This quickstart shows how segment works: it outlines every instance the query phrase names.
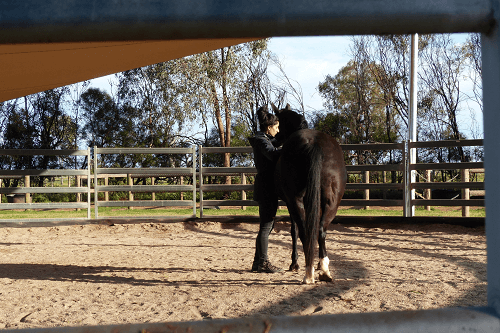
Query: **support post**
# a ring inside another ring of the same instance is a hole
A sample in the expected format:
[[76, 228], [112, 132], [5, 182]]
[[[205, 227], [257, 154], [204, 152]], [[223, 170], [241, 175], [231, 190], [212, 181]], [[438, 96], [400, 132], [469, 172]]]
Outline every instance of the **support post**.
[[200, 145], [198, 150], [199, 154], [199, 202], [200, 218], [203, 218], [204, 213], [203, 210], [203, 179], [204, 181], [203, 172], [203, 158], [202, 160], [203, 152], [203, 147]]
[[[24, 184], [26, 188], [29, 188], [30, 186], [30, 176], [28, 175], [26, 175], [24, 179]], [[25, 196], [25, 203], [31, 203], [31, 197], [30, 193], [26, 193]]]
[[[93, 158], [94, 164], [94, 201], [95, 217], [97, 220], [98, 216], [98, 171], [97, 152], [97, 148], [98, 147], [94, 146], [94, 160]], [[90, 176], [90, 167], [89, 170], [88, 179], [89, 185], [91, 181]]]
[[[408, 142], [417, 142], [417, 83], [418, 61], [418, 34], [412, 34], [411, 39], [411, 51], [410, 60], [411, 64], [410, 69], [410, 99], [409, 122], [409, 131]], [[415, 190], [412, 189], [412, 185], [415, 181], [416, 172], [409, 167], [406, 171], [410, 173], [409, 178], [409, 182], [407, 185], [409, 204], [410, 205], [407, 209], [407, 217], [410, 217], [414, 216], [415, 210], [414, 206], [411, 204], [411, 200], [415, 200]], [[416, 148], [411, 148], [407, 150], [409, 154], [408, 165], [410, 166], [416, 163]]]
[[486, 223], [487, 254], [488, 306], [493, 307], [499, 316], [500, 312], [500, 197], [500, 174], [497, 169], [500, 164], [500, 140], [498, 140], [498, 126], [500, 122], [500, 113], [498, 109], [500, 102], [500, 34], [498, 23], [500, 19], [500, 1], [492, 1], [494, 8], [492, 14], [497, 24], [491, 28], [489, 34], [481, 34], [482, 58], [482, 67], [488, 70], [483, 71], [483, 96], [484, 146], [484, 156], [485, 180], [485, 189]]
[[[426, 182], [429, 183], [431, 182], [431, 170], [425, 170], [425, 172]], [[430, 200], [431, 198], [431, 189], [427, 188], [429, 189], [425, 189], [425, 199]], [[425, 206], [425, 208], [428, 212], [429, 211], [431, 210], [431, 206]]]
[[[462, 182], [469, 182], [469, 177], [470, 179], [469, 173], [469, 169], [462, 169], [461, 172], [461, 176]], [[468, 188], [463, 188], [461, 191], [462, 199], [467, 200], [471, 199], [470, 198], [470, 189]], [[462, 217], [469, 217], [470, 215], [470, 207], [468, 206], [462, 206]]]
[[[105, 186], [108, 186], [109, 184], [109, 176], [106, 174], [104, 178], [105, 184]], [[104, 201], [108, 202], [109, 200], [109, 192], [107, 191], [104, 192], [105, 197]]]
[[[383, 183], [386, 184], [387, 182], [387, 173], [384, 169], [384, 171], [382, 171], [383, 175]], [[384, 188], [383, 191], [383, 199], [386, 200], [387, 198], [387, 189]]]
[[[184, 185], [184, 177], [182, 176], [180, 176], [180, 185]], [[184, 200], [184, 193], [182, 192], [180, 192], [180, 200]]]
[[[192, 176], [193, 191], [192, 189], [193, 203], [193, 217], [196, 217], [197, 213], [196, 195], [197, 191], [196, 186], [197, 182], [196, 178], [197, 170], [196, 160], [197, 161], [196, 147], [194, 144], [192, 147]], [[200, 161], [200, 167], [199, 169], [201, 174], [201, 159]], [[201, 154], [201, 149], [200, 151], [200, 156]]]
[[[151, 177], [151, 185], [155, 185], [155, 177]], [[152, 199], [150, 200], [154, 201], [156, 200], [155, 193], [156, 192], [152, 192]]]
[[[370, 176], [370, 172], [368, 171], [364, 171], [363, 178], [364, 178], [364, 182], [365, 184], [369, 184]], [[370, 200], [370, 192], [368, 188], [364, 190], [364, 199], [366, 200]], [[364, 207], [365, 210], [369, 210], [370, 208], [368, 205]]]
[[[246, 185], [246, 177], [245, 173], [242, 173], [241, 176], [241, 183], [242, 185]], [[242, 200], [246, 200], [246, 191], [244, 190], [243, 189], [241, 193], [242, 195]], [[246, 210], [246, 206], [242, 206], [241, 208], [242, 210]]]
[[[75, 187], [81, 187], [81, 176], [77, 174], [75, 182], [76, 181]], [[81, 202], [81, 193], [77, 193], [76, 196], [76, 201], [77, 203]], [[82, 209], [78, 208], [77, 207], [76, 211], [80, 211]]]
[[[131, 175], [132, 174], [127, 174], [128, 184], [130, 186], [134, 185], [133, 184], [133, 179]], [[129, 191], [129, 202], [134, 201], [134, 195], [132, 191]], [[134, 208], [128, 205], [128, 209], [131, 210]]]

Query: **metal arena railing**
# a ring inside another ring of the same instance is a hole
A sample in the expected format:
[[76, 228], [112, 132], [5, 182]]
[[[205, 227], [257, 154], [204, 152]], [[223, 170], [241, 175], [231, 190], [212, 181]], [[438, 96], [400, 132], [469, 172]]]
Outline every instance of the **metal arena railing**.
[[[99, 218], [98, 207], [192, 207], [193, 211], [192, 217], [196, 217], [196, 148], [100, 148], [94, 147], [94, 182], [95, 192], [94, 194], [95, 218]], [[122, 168], [106, 167], [101, 167], [99, 161], [105, 155], [128, 155], [145, 154], [160, 155], [164, 154], [175, 155], [191, 155], [190, 161], [191, 166], [179, 167]], [[133, 185], [132, 181], [133, 175], [144, 177], [159, 177], [188, 176], [192, 176], [192, 185]], [[178, 200], [145, 200], [137, 201], [133, 200], [133, 192], [186, 192], [192, 190], [193, 196], [192, 201]], [[129, 191], [129, 200], [125, 201], [99, 201], [99, 193], [104, 192], [112, 192], [115, 191]], [[115, 177], [126, 176], [128, 181], [128, 185], [110, 185], [108, 184], [100, 185], [98, 179], [100, 175], [114, 175]], [[155, 216], [155, 218], [169, 218], [172, 216]], [[106, 218], [112, 218], [107, 215]]]
[[[17, 209], [87, 209], [87, 219], [91, 219], [91, 210], [90, 200], [91, 196], [90, 167], [90, 149], [84, 150], [60, 150], [38, 149], [5, 149], [0, 151], [0, 156], [13, 160], [21, 156], [26, 156], [30, 157], [39, 156], [48, 157], [55, 156], [62, 158], [83, 156], [87, 162], [87, 169], [71, 169], [67, 168], [47, 169], [0, 170], [0, 179], [23, 178], [24, 187], [0, 187], [0, 194], [22, 199], [22, 200], [5, 203], [0, 203], [0, 209], [6, 209], [10, 210]], [[77, 183], [77, 187], [53, 187], [41, 186], [35, 187], [31, 186], [31, 178], [36, 177], [51, 178], [58, 176], [75, 176]], [[76, 202], [53, 202], [31, 203], [31, 194], [37, 193], [47, 194], [66, 193], [76, 194]], [[55, 218], [45, 219], [32, 218], [28, 219], [3, 219], [2, 222], [15, 222], [55, 221], [60, 219]], [[81, 186], [80, 178], [87, 178], [87, 186]], [[86, 202], [80, 202], [80, 194], [86, 194]], [[83, 219], [83, 217], [74, 219]]]
[[[186, 217], [197, 218], [197, 201], [199, 202], [200, 218], [210, 218], [205, 213], [206, 208], [234, 206], [239, 207], [257, 206], [257, 202], [247, 199], [247, 191], [253, 191], [253, 184], [247, 181], [247, 177], [255, 175], [257, 171], [254, 166], [240, 167], [226, 167], [204, 166], [206, 155], [228, 154], [252, 154], [252, 147], [206, 147], [198, 146], [198, 155], [195, 148], [94, 148], [93, 171], [88, 168], [84, 170], [61, 169], [43, 170], [0, 170], [0, 178], [24, 178], [24, 187], [0, 187], [0, 193], [22, 199], [24, 202], [0, 204], [0, 209], [54, 209], [67, 208], [88, 209], [87, 218], [90, 218], [91, 195], [94, 194], [95, 219], [99, 218], [99, 207], [126, 207], [130, 209], [137, 207], [192, 207], [193, 213]], [[482, 172], [483, 162], [449, 163], [427, 163], [409, 164], [406, 157], [409, 149], [423, 149], [445, 147], [482, 146], [482, 140], [451, 141], [381, 144], [345, 144], [341, 146], [346, 155], [355, 152], [375, 150], [396, 151], [402, 158], [401, 162], [392, 164], [347, 165], [348, 174], [362, 174], [361, 182], [347, 182], [345, 191], [363, 191], [363, 199], [342, 199], [341, 206], [369, 207], [374, 206], [403, 206], [404, 217], [412, 217], [414, 206], [462, 206], [464, 216], [468, 216], [468, 207], [473, 206], [484, 206], [484, 199], [471, 199], [470, 189], [480, 190], [484, 197], [484, 182], [469, 182], [470, 171]], [[184, 155], [189, 157], [184, 167], [131, 167], [125, 168], [103, 167], [106, 154], [127, 156], [148, 155], [157, 157], [164, 155], [171, 159], [175, 156]], [[88, 161], [90, 148], [86, 150], [0, 150], [0, 156], [32, 156], [36, 155], [51, 156], [84, 156]], [[76, 177], [76, 187], [32, 187], [30, 179], [34, 176], [50, 177], [61, 176]], [[31, 203], [31, 195], [37, 193], [77, 193], [76, 202]], [[460, 170], [460, 181], [446, 182], [433, 182], [430, 176], [430, 170]], [[431, 198], [431, 190], [438, 189], [461, 191], [462, 198]], [[222, 192], [228, 194], [236, 191], [241, 192], [241, 199], [205, 199], [207, 193]], [[398, 191], [403, 198], [370, 198], [370, 192], [375, 190], [390, 191]], [[155, 200], [155, 194], [163, 192], [181, 192], [181, 200]], [[108, 200], [111, 192], [128, 192], [128, 200]], [[176, 177], [182, 180], [179, 184], [157, 182], [160, 177]], [[133, 195], [138, 192], [151, 194], [152, 200], [137, 200]], [[425, 172], [426, 176], [425, 180], [417, 177], [412, 181], [407, 175], [411, 172]], [[220, 177], [235, 177], [239, 179], [239, 184], [220, 182]], [[399, 181], [393, 182], [385, 181], [386, 173], [396, 173]], [[150, 179], [150, 185], [133, 185], [136, 178]], [[183, 192], [192, 192], [191, 200], [183, 200]], [[11, 219], [16, 222], [46, 220], [47, 219]], [[219, 177], [219, 182], [207, 182], [208, 178]], [[86, 202], [80, 202], [80, 196], [83, 192], [87, 198]], [[155, 216], [155, 218], [179, 218], [179, 216]], [[415, 196], [415, 190], [420, 190], [424, 195]], [[82, 188], [81, 182], [86, 180], [87, 186]], [[117, 178], [122, 178], [120, 185], [116, 184]], [[106, 216], [106, 218], [122, 218], [119, 216]], [[384, 181], [373, 182], [373, 177]], [[110, 184], [108, 179], [113, 179], [115, 184]], [[189, 180], [188, 184], [183, 183], [184, 178]], [[150, 218], [150, 216], [140, 216], [137, 218]], [[280, 200], [280, 206], [285, 206], [284, 202]], [[199, 169], [196, 161], [199, 157]]]
[[[487, 203], [488, 214], [486, 218], [488, 299], [486, 308], [462, 309], [444, 309], [416, 312], [367, 313], [340, 315], [273, 318], [252, 318], [249, 322], [242, 318], [236, 322], [245, 325], [239, 330], [234, 321], [203, 322], [185, 323], [183, 330], [193, 332], [228, 331], [233, 327], [242, 332], [384, 332], [391, 331], [406, 332], [467, 331], [500, 332], [500, 211], [499, 174], [496, 170], [500, 161], [500, 141], [498, 137], [500, 94], [500, 0], [480, 0], [474, 1], [458, 0], [442, 1], [428, 0], [412, 1], [394, 0], [374, 1], [370, 0], [350, 1], [345, 0], [319, 1], [292, 0], [285, 3], [261, 1], [227, 1], [213, 6], [204, 1], [169, 2], [165, 1], [147, 1], [138, 5], [132, 1], [118, 2], [64, 2], [65, 10], [61, 10], [62, 1], [43, 2], [32, 0], [23, 1], [23, 5], [18, 5], [19, 1], [7, 0], [0, 5], [7, 14], [0, 17], [2, 25], [0, 31], [3, 44], [53, 42], [130, 41], [229, 38], [249, 39], [264, 36], [300, 36], [427, 33], [453, 33], [472, 32], [481, 33], [483, 103], [484, 107], [485, 159]], [[153, 330], [164, 332], [180, 331], [171, 323], [162, 323], [150, 328], [151, 324], [145, 323], [134, 326], [102, 326], [93, 328], [61, 328], [62, 331], [136, 332]]]

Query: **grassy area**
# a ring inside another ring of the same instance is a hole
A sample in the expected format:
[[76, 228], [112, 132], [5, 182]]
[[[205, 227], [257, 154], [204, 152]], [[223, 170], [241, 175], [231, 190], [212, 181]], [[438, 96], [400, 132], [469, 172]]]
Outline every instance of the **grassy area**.
[[[399, 208], [381, 209], [376, 208], [364, 209], [357, 209], [353, 208], [347, 209], [339, 209], [337, 215], [340, 216], [403, 216], [403, 209], [398, 207]], [[415, 210], [415, 216], [422, 216], [445, 217], [462, 217], [462, 212], [461, 207], [431, 207], [430, 211], [428, 211], [422, 207], [417, 207]], [[485, 217], [485, 207], [470, 207], [470, 217]]]
[[[99, 209], [99, 217], [116, 216], [130, 217], [139, 216], [171, 216], [192, 215], [192, 208], [187, 208], [179, 209], [173, 208], [131, 209], [123, 208], [103, 207]], [[0, 210], [0, 219], [13, 219], [66, 218], [87, 218], [87, 210], [39, 210], [35, 211], [31, 210], [23, 211], [25, 210]], [[337, 216], [403, 216], [402, 208], [389, 208], [379, 209], [378, 207], [369, 209], [347, 208], [339, 209]], [[432, 207], [429, 212], [422, 207], [416, 207], [416, 216], [462, 217], [461, 207]], [[237, 208], [217, 209], [204, 209], [204, 215], [209, 216], [240, 215], [258, 215], [258, 207], [246, 207], [245, 211]], [[484, 207], [470, 207], [470, 217], [485, 217], [485, 211]], [[279, 209], [277, 215], [287, 215], [289, 212], [285, 209]], [[94, 209], [92, 209], [91, 217], [95, 217]], [[196, 214], [199, 216], [199, 209]]]

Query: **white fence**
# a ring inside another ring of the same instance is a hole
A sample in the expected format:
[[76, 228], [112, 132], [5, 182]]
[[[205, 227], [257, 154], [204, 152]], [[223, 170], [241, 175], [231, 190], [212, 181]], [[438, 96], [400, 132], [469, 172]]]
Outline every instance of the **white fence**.
[[[13, 170], [0, 170], [0, 179], [7, 178], [15, 178], [24, 177], [24, 187], [4, 187], [0, 188], [0, 194], [17, 196], [24, 195], [24, 202], [0, 203], [0, 209], [87, 209], [87, 219], [91, 219], [91, 209], [90, 200], [91, 186], [90, 181], [87, 181], [87, 186], [82, 186], [78, 181], [76, 187], [31, 187], [30, 177], [36, 176], [39, 177], [74, 176], [79, 180], [84, 177], [90, 179], [91, 172], [89, 162], [87, 169], [47, 169], [43, 170], [35, 169]], [[90, 149], [84, 150], [55, 150], [33, 149], [8, 149], [6, 150], [0, 150], [0, 156], [83, 156], [90, 162]], [[85, 203], [78, 200], [74, 202], [31, 203], [31, 194], [40, 193], [46, 194], [53, 193], [75, 193], [78, 199], [80, 194], [86, 194], [87, 200]], [[15, 221], [16, 223], [24, 219], [2, 219], [3, 222]], [[44, 221], [48, 219], [38, 219], [27, 219], [30, 221]], [[51, 221], [56, 220], [52, 218]]]
[[[94, 148], [93, 170], [89, 167], [84, 170], [62, 169], [40, 170], [0, 170], [0, 178], [15, 177], [24, 177], [24, 187], [0, 187], [0, 194], [23, 196], [25, 203], [0, 203], [0, 209], [85, 209], [90, 220], [91, 202], [90, 196], [94, 195], [95, 218], [99, 218], [99, 207], [126, 207], [130, 209], [137, 207], [191, 207], [193, 212], [186, 217], [196, 218], [198, 206], [201, 218], [209, 218], [205, 213], [206, 208], [229, 206], [238, 206], [243, 208], [258, 205], [255, 201], [247, 199], [246, 193], [253, 190], [253, 184], [247, 181], [247, 177], [257, 174], [255, 167], [221, 167], [205, 166], [204, 160], [207, 154], [252, 154], [252, 147], [238, 147], [224, 148], [199, 146], [197, 155], [196, 148]], [[381, 206], [403, 206], [405, 217], [411, 217], [414, 206], [463, 206], [463, 216], [468, 216], [468, 206], [484, 206], [484, 199], [470, 199], [470, 189], [484, 191], [484, 182], [469, 182], [469, 171], [482, 172], [483, 162], [451, 163], [421, 163], [410, 165], [405, 157], [409, 149], [420, 149], [465, 146], [482, 146], [482, 140], [461, 140], [459, 141], [447, 141], [383, 144], [353, 144], [341, 145], [344, 151], [380, 150], [397, 151], [403, 158], [400, 163], [394, 164], [366, 165], [347, 165], [347, 171], [351, 174], [361, 174], [363, 181], [355, 183], [349, 182], [346, 187], [346, 191], [363, 191], [363, 199], [343, 199], [340, 206], [356, 206], [360, 207]], [[179, 167], [145, 167], [127, 168], [102, 167], [100, 163], [107, 155], [141, 156], [146, 155], [186, 156], [189, 166]], [[0, 155], [21, 156], [34, 155], [53, 156], [83, 156], [90, 160], [90, 149], [81, 150], [0, 150]], [[76, 187], [32, 187], [29, 178], [34, 176], [59, 176], [76, 177]], [[77, 193], [76, 202], [31, 203], [31, 195], [37, 193]], [[461, 181], [445, 182], [432, 182], [430, 178], [430, 170], [461, 170]], [[437, 189], [453, 189], [462, 191], [462, 199], [441, 199], [431, 198], [430, 191]], [[155, 200], [155, 194], [164, 192], [192, 193], [191, 200]], [[237, 191], [241, 193], [241, 200], [223, 199], [217, 200], [205, 199], [207, 192], [221, 192], [228, 193]], [[207, 183], [206, 179], [213, 176], [237, 176], [240, 184]], [[177, 177], [190, 179], [190, 184], [155, 184], [158, 177]], [[370, 198], [370, 192], [375, 190], [390, 191], [398, 191], [401, 198]], [[418, 182], [407, 182], [406, 174], [417, 171], [424, 172], [426, 181], [422, 181], [423, 177], [417, 178]], [[128, 200], [109, 200], [109, 192], [128, 192]], [[134, 185], [133, 178], [151, 178], [150, 185]], [[400, 181], [390, 182], [384, 181], [386, 173], [397, 173]], [[151, 200], [137, 200], [133, 195], [138, 192], [151, 194]], [[123, 185], [112, 185], [107, 181], [111, 178], [122, 178], [126, 180]], [[370, 175], [384, 175], [379, 182], [370, 182]], [[80, 202], [80, 196], [83, 192], [88, 199], [84, 202]], [[155, 218], [179, 218], [179, 216], [155, 216]], [[415, 198], [415, 190], [423, 191], [419, 197]], [[41, 221], [46, 219], [30, 219], [25, 221]], [[106, 218], [123, 218], [119, 216], [106, 216]], [[81, 186], [82, 180], [86, 182], [87, 186]], [[150, 216], [140, 216], [137, 218], [150, 218]], [[25, 219], [10, 219], [17, 222]], [[284, 202], [280, 200], [280, 205], [285, 206]], [[3, 222], [11, 221], [4, 218]]]
[[[500, 175], [497, 171], [500, 160], [500, 142], [498, 138], [500, 87], [500, 0], [467, 1], [463, 0], [438, 1], [432, 0], [408, 1], [396, 0], [374, 1], [370, 0], [350, 1], [313, 1], [293, 0], [286, 3], [261, 1], [244, 1], [224, 2], [219, 5], [209, 5], [204, 1], [188, 1], [182, 2], [152, 1], [141, 3], [140, 11], [132, 1], [121, 2], [104, 6], [104, 2], [63, 2], [66, 10], [61, 11], [62, 1], [43, 2], [27, 0], [19, 7], [18, 1], [8, 0], [2, 5], [9, 15], [1, 16], [3, 43], [109, 41], [193, 39], [208, 38], [247, 38], [265, 36], [283, 36], [380, 34], [480, 32], [482, 48], [484, 117], [486, 186], [488, 214], [486, 220], [486, 228], [488, 247], [488, 308], [478, 310], [446, 309], [419, 312], [361, 314], [330, 316], [288, 317], [277, 320], [268, 318], [249, 321], [238, 331], [269, 332], [322, 332], [331, 331], [383, 332], [392, 331], [404, 332], [467, 331], [500, 332], [500, 222], [500, 194], [499, 189]], [[185, 324], [185, 329], [194, 332], [221, 331], [235, 326], [233, 321], [219, 321], [217, 326], [209, 321]], [[149, 323], [135, 326], [101, 326], [92, 329], [101, 332], [127, 332], [149, 330]], [[165, 332], [176, 331], [178, 327], [163, 323], [150, 329]], [[76, 328], [71, 331], [88, 331], [89, 328]], [[59, 331], [70, 331], [67, 327]], [[198, 9], [193, 15], [193, 7]]]
[[[482, 140], [463, 140], [453, 141], [440, 141], [409, 143], [377, 144], [345, 144], [341, 146], [344, 151], [379, 150], [398, 150], [403, 158], [402, 162], [395, 164], [363, 165], [346, 165], [349, 174], [363, 174], [364, 183], [346, 183], [346, 190], [364, 191], [364, 199], [342, 199], [341, 206], [357, 206], [361, 207], [380, 206], [399, 206], [404, 208], [405, 217], [412, 217], [413, 206], [463, 206], [463, 216], [469, 216], [468, 206], [484, 206], [484, 199], [470, 199], [470, 189], [484, 190], [484, 182], [468, 182], [470, 170], [482, 172], [483, 162], [452, 163], [421, 163], [410, 165], [405, 157], [409, 149], [426, 148], [477, 146], [482, 146]], [[256, 206], [256, 202], [248, 200], [203, 200], [204, 192], [215, 191], [225, 192], [234, 191], [253, 191], [253, 185], [246, 184], [246, 175], [256, 174], [256, 169], [252, 167], [204, 167], [202, 162], [204, 154], [252, 153], [252, 147], [213, 148], [199, 147], [200, 160], [200, 211], [201, 217], [205, 217], [203, 207], [224, 206]], [[426, 182], [421, 181], [406, 183], [409, 178], [404, 176], [412, 170], [426, 171], [435, 170], [460, 170], [462, 176], [459, 182], [432, 182], [429, 175]], [[462, 191], [462, 199], [432, 199], [430, 191], [424, 192], [425, 196], [418, 198], [412, 198], [412, 191], [426, 189], [457, 189]], [[203, 176], [225, 176], [228, 175], [237, 175], [241, 180], [241, 184], [204, 184]], [[370, 183], [370, 174], [388, 172], [398, 172], [402, 181], [393, 183], [387, 182]], [[392, 190], [401, 191], [402, 199], [376, 199], [370, 198], [370, 190]], [[405, 207], [405, 199], [409, 199], [409, 206]], [[284, 206], [284, 201], [279, 204]]]
[[[175, 207], [184, 206], [192, 207], [193, 211], [192, 217], [196, 217], [196, 151], [195, 147], [189, 148], [100, 148], [94, 147], [94, 186], [95, 218], [99, 217], [98, 211], [100, 207]], [[123, 154], [127, 155], [144, 154], [191, 155], [191, 167], [162, 167], [140, 168], [120, 168], [100, 167], [98, 162], [101, 157], [107, 154]], [[133, 192], [186, 192], [192, 190], [193, 196], [192, 201], [176, 200], [150, 200], [134, 201]], [[157, 177], [180, 176], [192, 176], [193, 181], [191, 185], [155, 185], [153, 180], [151, 185], [133, 185], [133, 176], [138, 176], [152, 178]], [[100, 192], [111, 192], [114, 191], [129, 191], [129, 201], [99, 201], [98, 197]], [[106, 176], [104, 185], [100, 185], [98, 180], [100, 175], [113, 175], [116, 177], [126, 177], [128, 185], [108, 185]], [[163, 218], [168, 218], [171, 216], [163, 216]]]

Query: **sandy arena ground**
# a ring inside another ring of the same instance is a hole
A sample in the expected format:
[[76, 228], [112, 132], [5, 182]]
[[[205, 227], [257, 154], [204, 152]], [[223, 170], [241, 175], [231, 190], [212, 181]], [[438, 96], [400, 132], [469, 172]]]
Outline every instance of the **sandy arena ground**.
[[[359, 227], [334, 224], [330, 228], [327, 239], [333, 283], [319, 282], [312, 286], [301, 284], [304, 272], [304, 258], [300, 250], [301, 271], [267, 274], [250, 272], [258, 226], [254, 224], [188, 223], [162, 224], [149, 223], [111, 226], [98, 225], [28, 228], [0, 228], [0, 329], [5, 329], [200, 320], [275, 315], [303, 315], [425, 309], [445, 307], [486, 305], [486, 248], [484, 228], [468, 228], [448, 225]], [[291, 241], [288, 223], [278, 223], [271, 236], [269, 254], [273, 263], [284, 268], [290, 265]]]

